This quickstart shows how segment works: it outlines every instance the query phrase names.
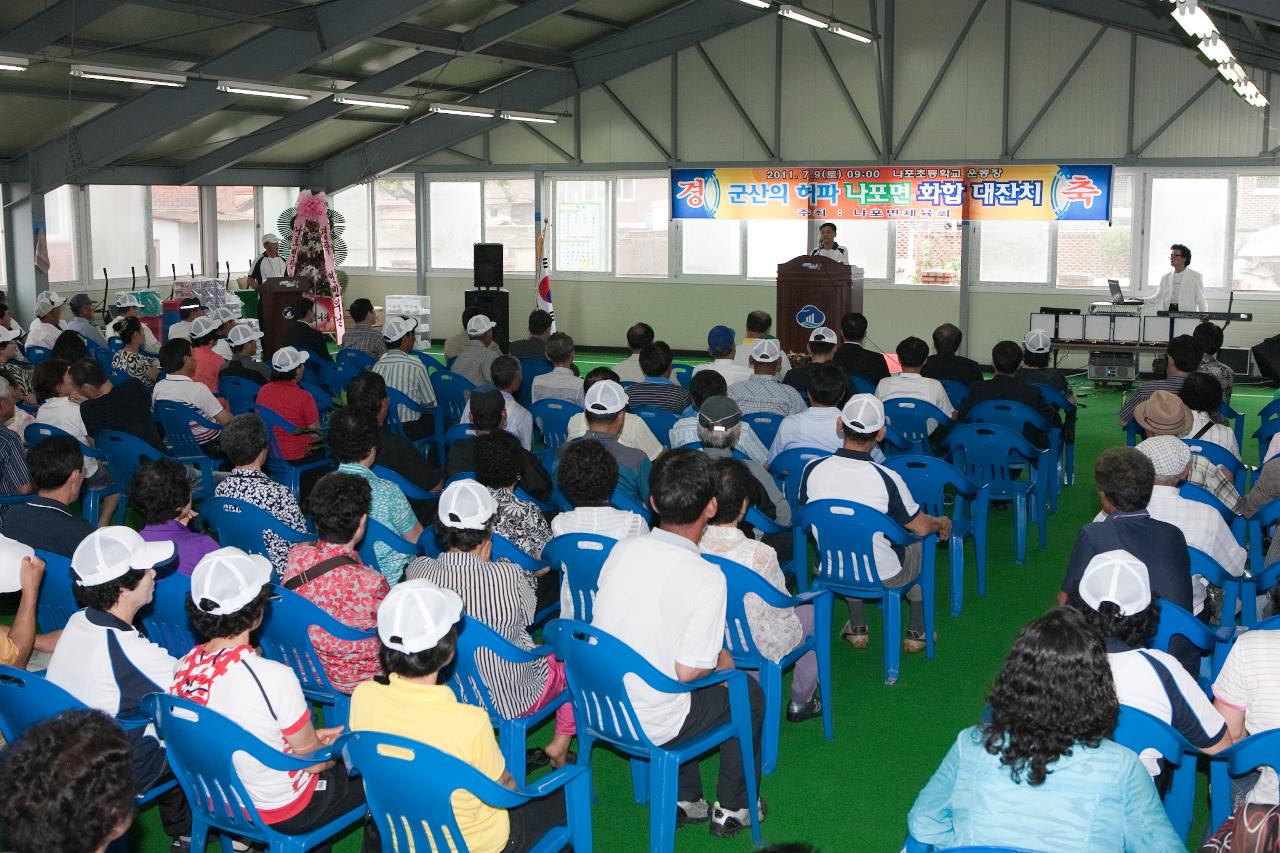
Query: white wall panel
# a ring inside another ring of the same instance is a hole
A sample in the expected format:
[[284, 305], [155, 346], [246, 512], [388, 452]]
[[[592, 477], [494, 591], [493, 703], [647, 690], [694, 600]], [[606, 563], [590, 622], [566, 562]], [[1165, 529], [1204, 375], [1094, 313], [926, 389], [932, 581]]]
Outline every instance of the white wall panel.
[[724, 95], [705, 63], [696, 51], [688, 50], [680, 53], [679, 146], [681, 159], [688, 161], [729, 162], [749, 160], [762, 160], [765, 156], [732, 105]]
[[[1106, 32], [1038, 125], [1015, 155], [1020, 158], [1106, 159], [1122, 156], [1127, 147], [1128, 84], [1129, 64], [1129, 35], [1113, 29]], [[1033, 113], [1026, 120], [1012, 121], [1011, 146], [1021, 135]], [[1068, 69], [1063, 69], [1052, 82], [1054, 88]], [[1072, 63], [1082, 50], [1082, 45], [1067, 61]], [[1042, 97], [1047, 99], [1052, 87]]]
[[[827, 65], [815, 45], [807, 27], [787, 26], [784, 30], [782, 159], [794, 161], [815, 160], [876, 160], [875, 151], [867, 141]], [[844, 38], [820, 35], [873, 137], [879, 143], [881, 132], [878, 97], [875, 85], [874, 51], [868, 45], [854, 45]]]

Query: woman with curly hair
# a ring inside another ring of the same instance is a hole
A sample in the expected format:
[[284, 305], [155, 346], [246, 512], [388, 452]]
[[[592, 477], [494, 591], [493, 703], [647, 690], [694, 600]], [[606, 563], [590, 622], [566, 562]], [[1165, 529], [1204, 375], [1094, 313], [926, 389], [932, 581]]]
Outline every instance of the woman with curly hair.
[[972, 845], [1028, 847], [1047, 853], [1161, 853], [1185, 848], [1168, 820], [1152, 780], [1136, 754], [1108, 739], [1116, 724], [1119, 707], [1104, 642], [1076, 610], [1060, 606], [1028, 624], [1019, 635], [989, 696], [990, 720], [962, 731], [908, 814], [908, 824], [913, 839], [942, 848]]
[[138, 318], [132, 317], [123, 320], [118, 328], [123, 347], [113, 355], [111, 367], [115, 370], [120, 370], [142, 383], [149, 392], [153, 388], [160, 369], [158, 360], [143, 352], [144, 339], [144, 327]]
[[140, 515], [145, 526], [139, 532], [143, 539], [152, 542], [173, 542], [178, 555], [178, 571], [189, 576], [201, 558], [219, 547], [217, 542], [207, 535], [190, 529], [191, 522], [196, 518], [186, 468], [174, 459], [166, 457], [154, 460], [143, 460], [134, 477], [129, 495], [129, 505]]

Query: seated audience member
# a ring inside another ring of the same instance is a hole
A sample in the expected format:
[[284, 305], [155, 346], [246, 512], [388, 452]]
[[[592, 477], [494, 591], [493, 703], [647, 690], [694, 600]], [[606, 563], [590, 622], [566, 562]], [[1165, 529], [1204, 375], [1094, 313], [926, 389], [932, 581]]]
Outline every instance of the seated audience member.
[[[623, 426], [618, 438], [621, 444], [641, 451], [652, 461], [658, 457], [665, 449], [649, 428], [641, 416], [624, 412]], [[600, 366], [589, 372], [584, 379], [584, 409], [585, 407], [585, 393], [597, 382], [608, 380], [616, 383], [620, 382], [619, 375], [606, 366]], [[570, 417], [566, 439], [571, 440], [582, 436], [587, 430], [585, 413], [577, 413]]]
[[[626, 644], [667, 677], [687, 683], [733, 666], [732, 656], [724, 650], [726, 586], [722, 573], [697, 552], [708, 522], [718, 513], [712, 459], [694, 450], [674, 450], [659, 459], [652, 470], [653, 505], [661, 519], [661, 528], [616, 543], [602, 568], [591, 624]], [[645, 735], [658, 746], [676, 747], [723, 723], [729, 717], [728, 692], [719, 683], [684, 694], [664, 693], [640, 684], [626, 687]], [[758, 784], [760, 763], [745, 769], [736, 738], [719, 745], [718, 799], [712, 807], [704, 800], [698, 761], [681, 764], [678, 781], [677, 824], [710, 820], [711, 835], [727, 837], [750, 825], [745, 773], [754, 772]], [[755, 755], [759, 755], [760, 734], [763, 717], [763, 694], [754, 680], [747, 680]]]
[[[714, 396], [727, 396], [728, 387], [722, 373], [718, 371], [704, 371], [693, 374], [689, 388], [691, 403], [695, 409], [700, 409], [704, 402]], [[676, 449], [701, 441], [698, 434], [699, 417], [696, 412], [690, 416], [682, 418], [675, 423], [669, 433], [669, 443], [671, 448]], [[748, 423], [740, 423], [740, 433], [736, 448], [754, 461], [764, 463], [768, 455], [768, 451]]]
[[107, 341], [101, 330], [94, 324], [94, 304], [92, 298], [82, 292], [71, 297], [69, 306], [73, 317], [64, 323], [64, 329], [75, 332], [86, 341], [101, 347], [107, 347]]
[[[387, 387], [403, 394], [420, 407], [429, 408], [436, 406], [437, 398], [430, 381], [428, 368], [413, 352], [418, 321], [411, 318], [391, 317], [384, 323], [383, 336], [387, 343], [387, 351], [378, 361], [372, 370], [382, 376]], [[415, 442], [432, 434], [434, 421], [432, 412], [419, 415], [405, 405], [397, 407], [397, 414], [407, 437]]]
[[160, 369], [159, 361], [143, 352], [144, 337], [142, 331], [145, 328], [137, 318], [128, 318], [119, 325], [119, 336], [123, 345], [112, 357], [112, 368], [121, 371], [141, 383], [149, 393], [154, 386]]
[[841, 320], [841, 328], [846, 342], [835, 351], [834, 361], [845, 370], [846, 374], [863, 378], [873, 386], [890, 375], [883, 353], [868, 350], [862, 345], [868, 330], [867, 318], [862, 314], [857, 312], [851, 312], [844, 315]]
[[10, 332], [16, 331], [19, 338], [24, 334], [21, 325], [14, 318], [7, 303], [0, 299], [0, 327]]
[[[485, 709], [459, 702], [450, 688], [442, 683], [444, 671], [454, 659], [463, 603], [457, 594], [423, 579], [400, 583], [378, 608], [379, 659], [387, 674], [360, 685], [353, 694], [350, 719], [352, 731], [375, 731], [420, 741], [464, 761], [498, 783], [514, 788], [517, 783], [507, 770]], [[527, 853], [552, 827], [565, 823], [565, 805], [562, 790], [509, 810], [490, 807], [463, 790], [454, 795], [454, 818], [467, 850]], [[369, 847], [371, 823], [366, 823], [365, 842]]]
[[[700, 543], [702, 553], [728, 558], [754, 571], [782, 593], [789, 594], [776, 551], [768, 545], [746, 536], [740, 528], [750, 503], [749, 498], [755, 481], [742, 461], [721, 457], [713, 462], [712, 475], [716, 483], [716, 512], [704, 530]], [[776, 662], [789, 653], [814, 631], [812, 606], [779, 608], [766, 605], [757, 595], [747, 595], [744, 604], [752, 638], [762, 656]], [[822, 714], [821, 697], [817, 694], [818, 678], [816, 654], [812, 650], [797, 660], [793, 674], [787, 717], [790, 722], [800, 722]]]
[[[932, 404], [948, 416], [955, 417], [955, 411], [941, 383], [937, 380], [924, 377], [921, 372], [928, 360], [928, 345], [919, 337], [907, 337], [897, 345], [896, 352], [902, 370], [883, 379], [876, 386], [875, 395], [883, 402], [895, 399], [908, 399], [919, 400]], [[940, 424], [932, 423], [930, 433]]]
[[489, 347], [495, 342], [494, 330], [497, 324], [484, 314], [477, 314], [466, 322], [466, 329], [469, 340], [468, 344], [457, 356], [450, 368], [452, 372], [471, 382], [473, 386], [479, 387], [489, 384], [491, 366], [501, 353]]
[[719, 373], [725, 380], [727, 385], [750, 377], [752, 372], [748, 366], [735, 362], [736, 352], [733, 330], [729, 326], [717, 325], [707, 333], [707, 351], [713, 361], [694, 366], [693, 375], [709, 370]]
[[[185, 605], [195, 634], [209, 639], [179, 660], [168, 692], [218, 712], [272, 748], [287, 754], [307, 754], [330, 745], [341, 732], [341, 727], [315, 729], [310, 710], [296, 674], [285, 664], [258, 656], [249, 637], [261, 625], [273, 593], [271, 566], [267, 558], [227, 547], [205, 556], [191, 577], [191, 595]], [[310, 766], [302, 773], [272, 769], [258, 762], [247, 762], [237, 773], [262, 821], [281, 834], [294, 835], [316, 830], [364, 803], [363, 787], [359, 777], [350, 777], [341, 762], [327, 761]]]
[[1138, 389], [1134, 390], [1120, 408], [1119, 419], [1121, 427], [1127, 426], [1134, 416], [1135, 409], [1159, 391], [1166, 391], [1176, 395], [1180, 392], [1186, 377], [1195, 372], [1202, 360], [1203, 353], [1193, 337], [1189, 335], [1178, 335], [1168, 342], [1165, 358], [1167, 375], [1164, 379], [1145, 380]]
[[172, 543], [178, 552], [178, 572], [189, 576], [199, 560], [218, 548], [218, 543], [208, 535], [189, 529], [197, 514], [193, 509], [187, 469], [171, 457], [154, 460], [142, 460], [133, 480], [129, 494], [129, 505], [142, 519], [144, 525], [139, 534], [148, 542]]
[[832, 362], [839, 339], [833, 329], [820, 327], [811, 332], [808, 341], [807, 348], [809, 355], [809, 363], [795, 366], [785, 374], [783, 381], [800, 392], [807, 393], [809, 376], [810, 371], [819, 365]]
[[[1004, 401], [1020, 403], [1033, 410], [1051, 427], [1062, 427], [1060, 414], [1047, 403], [1036, 388], [1013, 378], [1021, 363], [1022, 349], [1016, 342], [1006, 340], [998, 343], [992, 348], [993, 377], [989, 380], [978, 382], [970, 386], [970, 392], [956, 415], [957, 420], [963, 421], [976, 405], [990, 401]], [[1028, 422], [1023, 429], [1023, 437], [1041, 449], [1049, 448], [1049, 435]]]
[[[735, 349], [735, 361], [738, 365], [749, 367], [752, 349], [758, 340], [777, 340], [770, 334], [772, 327], [772, 318], [770, 314], [762, 310], [755, 310], [748, 314], [745, 323], [746, 333]], [[792, 365], [786, 353], [781, 351], [781, 368], [779, 372], [780, 378], [785, 376], [791, 369]]]
[[[331, 473], [321, 478], [311, 493], [309, 504], [316, 531], [316, 542], [295, 545], [290, 551], [281, 582], [284, 587], [310, 600], [339, 622], [351, 628], [364, 631], [375, 629], [377, 608], [390, 589], [386, 579], [376, 570], [363, 565], [356, 549], [365, 532], [372, 493], [368, 482], [362, 478], [342, 473]], [[327, 677], [340, 692], [351, 693], [357, 685], [380, 673], [377, 657], [378, 644], [374, 638], [355, 641], [337, 639], [315, 626], [307, 630]]]
[[1239, 459], [1242, 454], [1232, 427], [1214, 421], [1212, 416], [1220, 416], [1219, 409], [1223, 402], [1221, 385], [1210, 374], [1195, 371], [1186, 377], [1178, 396], [1192, 413], [1192, 423], [1187, 438], [1196, 439], [1218, 445]]
[[522, 551], [538, 558], [552, 534], [549, 527], [537, 505], [517, 498], [514, 493], [522, 466], [521, 449], [510, 433], [499, 430], [478, 437], [474, 444], [475, 479], [490, 490], [498, 507], [498, 514], [493, 531], [505, 538]]
[[[725, 396], [718, 396], [707, 399], [699, 410], [698, 433], [703, 452], [713, 459], [730, 459], [740, 434], [741, 410], [733, 400]], [[743, 464], [753, 479], [753, 484], [750, 488], [751, 503], [783, 526], [789, 526], [791, 522], [790, 505], [772, 477], [761, 463], [746, 459]], [[833, 435], [835, 431], [833, 423], [830, 428]], [[835, 410], [838, 419], [839, 410]]]
[[556, 332], [545, 341], [544, 356], [553, 366], [552, 371], [533, 377], [530, 400], [535, 403], [543, 399], [556, 399], [567, 400], [580, 407], [584, 401], [583, 379], [573, 373], [573, 366], [575, 355], [575, 345], [572, 337], [562, 332]]
[[[332, 456], [339, 463], [338, 472], [360, 476], [368, 481], [372, 492], [369, 517], [405, 539], [409, 546], [416, 545], [423, 529], [402, 491], [392, 483], [375, 475], [370, 469], [374, 463], [378, 446], [378, 427], [375, 419], [366, 412], [349, 406], [335, 412], [330, 420], [328, 442]], [[374, 549], [378, 563], [376, 567], [392, 586], [399, 581], [410, 558], [408, 554], [397, 551], [382, 542], [377, 542]]]
[[359, 298], [352, 302], [348, 308], [347, 316], [349, 319], [341, 343], [342, 349], [352, 349], [367, 354], [376, 361], [386, 352], [387, 346], [382, 334], [373, 326], [377, 318], [372, 302], [366, 298]]
[[[1238, 636], [1213, 684], [1212, 691], [1215, 707], [1225, 720], [1231, 739], [1238, 742], [1249, 735], [1256, 735], [1280, 727], [1280, 682], [1274, 677], [1275, 663], [1280, 657], [1280, 633], [1273, 630], [1251, 630]], [[1239, 798], [1250, 804], [1260, 803], [1271, 805], [1280, 803], [1280, 791], [1275, 770], [1264, 766], [1259, 776], [1250, 775], [1233, 780]]]
[[88, 349], [84, 338], [75, 332], [69, 330], [61, 333], [55, 341], [51, 351], [51, 358], [61, 360], [69, 363], [86, 356]]
[[1223, 344], [1224, 338], [1224, 330], [1210, 321], [1204, 321], [1193, 330], [1192, 337], [1200, 347], [1202, 352], [1202, 359], [1195, 372], [1212, 376], [1220, 385], [1224, 401], [1230, 405], [1235, 375], [1233, 369], [1216, 358]]
[[[37, 366], [34, 372], [35, 391], [42, 402], [34, 422], [58, 428], [83, 445], [92, 447], [94, 443], [90, 437], [81, 413], [79, 394], [71, 374], [69, 362], [51, 357]], [[97, 489], [110, 486], [113, 481], [107, 466], [91, 456], [84, 456], [85, 489]], [[118, 494], [104, 496], [100, 502], [99, 525], [105, 525], [109, 522], [118, 504]]]
[[313, 300], [302, 296], [283, 312], [287, 322], [282, 341], [283, 345], [313, 354], [317, 358], [324, 361], [333, 361], [328, 349], [328, 337], [313, 327], [315, 320], [315, 304]]
[[71, 364], [69, 372], [77, 394], [84, 399], [78, 409], [88, 434], [95, 435], [103, 430], [114, 430], [134, 436], [156, 449], [165, 452], [165, 447], [152, 417], [149, 394], [140, 382], [126, 381], [119, 385], [112, 383], [98, 362], [87, 357]]
[[[32, 652], [37, 646], [37, 632], [36, 615], [39, 592], [45, 569], [45, 562], [35, 555], [32, 547], [0, 535], [0, 594], [20, 593], [20, 598], [11, 625], [0, 625], [0, 665], [25, 669]], [[52, 651], [56, 637], [50, 637], [43, 645], [42, 651]]]
[[29, 347], [40, 347], [52, 350], [55, 343], [64, 330], [61, 318], [66, 299], [49, 290], [40, 293], [36, 300], [33, 319], [28, 330], [25, 345]]
[[[389, 404], [385, 381], [381, 375], [373, 371], [366, 371], [351, 381], [346, 390], [347, 406], [363, 411], [374, 418], [379, 428], [379, 446], [374, 465], [386, 467], [425, 492], [437, 492], [443, 487], [443, 474], [410, 440], [386, 426]], [[434, 518], [434, 500], [432, 500], [427, 518]], [[415, 503], [415, 511], [420, 519], [424, 517]], [[428, 502], [421, 502], [425, 508]]]
[[510, 342], [509, 354], [516, 358], [544, 358], [551, 361], [545, 350], [553, 334], [554, 321], [550, 313], [542, 309], [536, 309], [529, 314], [528, 323], [529, 338]]
[[319, 413], [315, 398], [299, 386], [309, 354], [286, 345], [276, 350], [272, 357], [272, 381], [262, 386], [256, 397], [256, 404], [278, 415], [294, 427], [295, 433], [289, 434], [280, 427], [273, 427], [275, 442], [285, 460], [306, 464], [323, 458], [323, 450], [315, 446], [321, 437]]
[[[515, 399], [515, 395], [519, 392], [522, 381], [522, 376], [519, 361], [511, 356], [500, 356], [491, 363], [490, 372], [492, 387], [499, 391], [504, 399], [506, 413], [503, 429], [515, 436], [526, 451], [531, 449], [532, 443], [533, 419], [529, 411]], [[463, 411], [460, 423], [471, 423], [469, 401]]]
[[36, 496], [24, 503], [9, 506], [0, 517], [0, 533], [35, 549], [46, 551], [70, 558], [80, 542], [94, 530], [94, 525], [84, 520], [80, 514], [71, 512], [68, 507], [79, 498], [84, 481], [83, 465], [84, 459], [79, 443], [70, 437], [54, 436], [27, 450], [26, 465]]
[[4, 376], [0, 374], [0, 496], [9, 496], [23, 494], [30, 494], [32, 490], [31, 479], [26, 466], [22, 439], [16, 428], [7, 428], [3, 425], [15, 416], [16, 408], [15, 396], [17, 392]]
[[[1166, 391], [1158, 391], [1146, 401], [1134, 409], [1134, 420], [1143, 430], [1147, 437], [1170, 436], [1179, 438], [1188, 437], [1194, 420], [1193, 414], [1176, 394]], [[1226, 506], [1235, 506], [1241, 497], [1235, 487], [1233, 479], [1226, 471], [1199, 454], [1192, 454], [1190, 468], [1184, 481], [1201, 486], [1213, 493], [1217, 499]]]
[[[1210, 755], [1233, 745], [1224, 720], [1192, 676], [1169, 653], [1148, 647], [1156, 632], [1160, 617], [1160, 602], [1152, 597], [1147, 566], [1126, 551], [1111, 551], [1094, 556], [1081, 579], [1079, 591], [1069, 602], [1104, 639], [1119, 703], [1149, 713], [1174, 728], [1198, 751]], [[1161, 761], [1156, 750], [1144, 750], [1140, 756], [1153, 778], [1161, 774]]]
[[[267, 476], [263, 471], [268, 455], [268, 441], [265, 424], [256, 413], [247, 413], [232, 419], [222, 433], [222, 449], [233, 468], [229, 474], [216, 485], [214, 492], [215, 497], [244, 501], [272, 515], [276, 521], [300, 534], [308, 533], [306, 520], [291, 490]], [[262, 533], [274, 570], [283, 573], [291, 544], [272, 531], [267, 530]]]
[[[142, 302], [136, 294], [129, 292], [123, 292], [116, 295], [113, 320], [108, 324], [107, 331], [109, 337], [118, 337], [124, 340], [123, 328], [129, 319], [140, 319], [140, 312], [142, 307]], [[149, 325], [140, 322], [143, 338], [142, 349], [149, 353], [158, 353], [160, 345]]]
[[690, 398], [687, 390], [671, 379], [673, 358], [669, 345], [662, 341], [656, 341], [644, 348], [640, 355], [640, 365], [645, 374], [645, 381], [627, 387], [628, 408], [632, 410], [638, 407], [658, 408], [680, 415], [688, 414], [690, 409]]
[[1098, 853], [1122, 849], [1134, 853], [1167, 853], [1185, 846], [1170, 824], [1151, 777], [1136, 754], [1110, 739], [1120, 708], [1103, 640], [1076, 610], [1060, 607], [1030, 622], [1019, 635], [989, 696], [989, 721], [961, 731], [941, 765], [918, 796], [907, 818], [909, 833], [916, 841], [942, 849], [960, 846], [1034, 847], [1047, 853]]
[[207, 313], [198, 298], [189, 298], [179, 306], [179, 322], [172, 324], [168, 329], [166, 335], [166, 342], [181, 339], [191, 341], [191, 322]]
[[17, 339], [20, 333], [17, 329], [11, 330], [0, 326], [0, 379], [4, 379], [14, 390], [15, 401], [35, 405], [37, 401], [32, 388], [31, 371], [14, 362], [19, 355]]
[[655, 338], [655, 332], [649, 324], [641, 322], [629, 327], [627, 334], [627, 344], [631, 355], [614, 366], [617, 376], [613, 377], [613, 381], [644, 382], [645, 375], [640, 365], [639, 356], [644, 347], [654, 342]]
[[839, 426], [840, 406], [849, 394], [850, 389], [849, 380], [843, 369], [833, 363], [815, 365], [806, 371], [808, 375], [807, 393], [810, 405], [804, 411], [789, 415], [781, 422], [768, 454], [767, 462], [771, 464], [778, 455], [793, 448], [813, 448], [833, 452], [842, 446], [841, 430]]
[[568, 447], [575, 442], [591, 440], [599, 441], [617, 461], [619, 468], [618, 492], [646, 507], [649, 493], [650, 460], [643, 452], [622, 444], [619, 437], [623, 429], [627, 394], [619, 384], [610, 380], [602, 380], [590, 385], [586, 393], [584, 413], [587, 430], [581, 437], [572, 439], [559, 447], [556, 456], [557, 465]]
[[[162, 692], [170, 681], [176, 661], [161, 647], [151, 642], [134, 627], [138, 612], [153, 600], [157, 569], [171, 566], [176, 553], [171, 543], [147, 542], [128, 527], [114, 526], [97, 529], [77, 547], [71, 559], [74, 596], [83, 609], [70, 616], [49, 661], [46, 678], [89, 707], [115, 717], [141, 715], [141, 699], [149, 693]], [[126, 731], [132, 754], [132, 777], [137, 793], [145, 791], [169, 773], [165, 749], [151, 726]], [[165, 833], [175, 840], [190, 834], [190, 814], [181, 789], [173, 788], [158, 799]]]
[[[451, 478], [463, 473], [476, 471], [476, 446], [480, 437], [503, 431], [509, 411], [504, 396], [495, 389], [472, 392], [469, 400], [471, 424], [476, 437], [459, 440], [450, 446], [447, 461], [447, 476]], [[537, 500], [549, 500], [553, 489], [552, 480], [536, 455], [521, 447], [521, 465], [517, 484]]]
[[551, 521], [552, 536], [580, 533], [596, 534], [619, 540], [649, 532], [648, 525], [643, 517], [631, 511], [617, 509], [609, 504], [617, 487], [619, 470], [617, 461], [599, 441], [573, 442], [565, 451], [557, 468], [557, 483], [562, 494], [574, 509], [556, 514]]
[[207, 455], [217, 457], [221, 455], [218, 442], [221, 426], [225, 426], [231, 419], [231, 413], [204, 385], [193, 381], [195, 362], [190, 342], [183, 339], [171, 339], [162, 347], [159, 355], [161, 366], [166, 372], [165, 378], [157, 382], [152, 393], [153, 403], [168, 401], [181, 403], [192, 408], [205, 419], [218, 426], [212, 429], [190, 421], [193, 436]]
[[5, 827], [7, 849], [17, 853], [49, 853], [53, 851], [84, 851], [88, 853], [104, 853], [112, 842], [126, 835], [134, 819], [136, 791], [130, 776], [132, 753], [124, 730], [105, 714], [90, 710], [70, 710], [42, 720], [0, 753], [0, 821]]
[[219, 333], [220, 323], [215, 315], [207, 315], [194, 320], [191, 325], [191, 341], [196, 365], [192, 380], [205, 385], [215, 397], [218, 393], [218, 376], [227, 361], [214, 350], [214, 344], [221, 340]]
[[[842, 500], [863, 504], [883, 513], [894, 522], [920, 537], [937, 532], [939, 540], [945, 542], [951, 534], [951, 520], [946, 517], [935, 517], [922, 512], [901, 477], [895, 472], [873, 461], [870, 452], [883, 437], [886, 424], [882, 402], [870, 394], [856, 394], [845, 405], [839, 416], [844, 445], [834, 455], [809, 463], [804, 470], [799, 489], [799, 502], [803, 504], [821, 500]], [[886, 588], [902, 588], [920, 575], [922, 555], [921, 544], [917, 542], [905, 548], [890, 545], [884, 538], [875, 542], [876, 573]], [[920, 586], [916, 585], [906, 593], [910, 614], [904, 650], [915, 653], [924, 649], [926, 644]], [[841, 637], [856, 649], [866, 649], [870, 642], [861, 599], [848, 598], [849, 620], [841, 630]]]
[[[525, 652], [535, 648], [526, 627], [534, 621], [536, 599], [534, 577], [508, 560], [492, 560], [492, 534], [500, 511], [489, 489], [474, 480], [461, 479], [447, 486], [439, 502], [435, 537], [443, 550], [439, 557], [420, 557], [406, 569], [406, 580], [424, 579], [459, 596], [470, 618], [476, 619]], [[510, 663], [484, 654], [477, 658], [477, 666], [494, 699], [497, 710], [507, 720], [529, 715], [550, 702], [566, 685], [564, 664], [553, 656], [541, 657], [522, 663]], [[544, 751], [551, 764], [559, 768], [569, 759], [569, 746], [574, 732], [572, 703], [565, 703], [556, 712], [555, 735]]]
[[255, 359], [258, 349], [258, 341], [263, 338], [263, 333], [244, 323], [239, 323], [232, 327], [227, 339], [233, 356], [225, 362], [219, 376], [242, 378], [261, 386], [271, 380], [271, 368]]
[[1042, 384], [1050, 386], [1072, 400], [1072, 393], [1067, 378], [1067, 371], [1050, 367], [1050, 360], [1052, 349], [1052, 339], [1049, 333], [1041, 329], [1030, 329], [1023, 338], [1023, 364], [1015, 373], [1015, 379], [1030, 384]]
[[[443, 354], [446, 360], [457, 358], [469, 345], [471, 338], [466, 327], [474, 317], [482, 315], [485, 310], [477, 306], [471, 306], [464, 309], [461, 318], [463, 329], [447, 338], [443, 345]], [[500, 346], [495, 340], [491, 340], [487, 347], [497, 356], [501, 354]]]
[[779, 370], [783, 356], [778, 340], [773, 339], [760, 339], [753, 345], [749, 359], [749, 364], [753, 372], [752, 376], [729, 386], [728, 395], [748, 414], [767, 412], [785, 416], [805, 411], [807, 407], [799, 392], [779, 380]]
[[976, 361], [957, 354], [963, 340], [963, 333], [955, 324], [947, 323], [936, 328], [932, 335], [935, 353], [928, 358], [921, 372], [923, 376], [940, 381], [953, 381], [968, 386], [983, 380], [983, 371]]

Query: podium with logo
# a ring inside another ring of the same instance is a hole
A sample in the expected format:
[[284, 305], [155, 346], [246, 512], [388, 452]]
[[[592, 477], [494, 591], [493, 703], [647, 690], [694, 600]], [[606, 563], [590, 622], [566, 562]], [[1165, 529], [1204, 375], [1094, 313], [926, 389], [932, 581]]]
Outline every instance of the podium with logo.
[[775, 333], [787, 353], [802, 353], [806, 351], [808, 340], [813, 329], [823, 326], [839, 331], [840, 321], [844, 314], [852, 311], [861, 312], [863, 305], [863, 270], [819, 255], [801, 255], [777, 266]]
[[284, 310], [304, 295], [314, 298], [312, 281], [306, 278], [272, 277], [266, 279], [258, 289], [260, 316], [260, 327], [264, 337], [260, 343], [260, 349], [265, 360], [277, 349], [283, 345], [283, 338], [288, 322], [283, 315]]

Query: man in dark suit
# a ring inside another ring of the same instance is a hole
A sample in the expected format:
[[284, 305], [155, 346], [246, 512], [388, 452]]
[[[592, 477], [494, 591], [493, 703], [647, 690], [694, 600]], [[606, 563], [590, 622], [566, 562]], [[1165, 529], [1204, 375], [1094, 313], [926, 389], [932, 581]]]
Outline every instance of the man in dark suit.
[[959, 328], [953, 324], [948, 323], [935, 328], [932, 337], [935, 353], [929, 357], [922, 371], [924, 377], [941, 381], [945, 380], [959, 382], [966, 386], [983, 380], [983, 371], [976, 361], [956, 354], [962, 342], [963, 334]]
[[[995, 400], [1022, 403], [1035, 411], [1051, 426], [1061, 427], [1061, 421], [1057, 411], [1047, 404], [1037, 388], [1013, 378], [1022, 361], [1022, 347], [1015, 342], [1006, 340], [996, 344], [992, 351], [992, 361], [995, 373], [992, 379], [970, 384], [970, 394], [958, 411], [957, 420], [964, 421], [971, 410], [979, 403]], [[1023, 431], [1024, 437], [1038, 447], [1046, 449], [1049, 445], [1048, 436], [1042, 431], [1028, 424]]]
[[845, 341], [837, 350], [833, 359], [849, 376], [858, 376], [868, 381], [873, 388], [890, 373], [883, 354], [865, 349], [861, 344], [867, 333], [868, 325], [866, 317], [859, 312], [851, 312], [844, 315], [841, 321], [841, 328]]

